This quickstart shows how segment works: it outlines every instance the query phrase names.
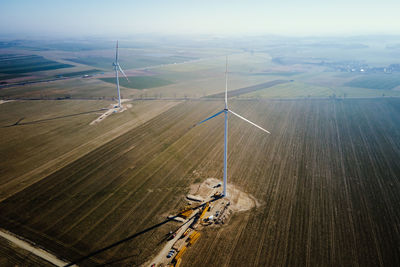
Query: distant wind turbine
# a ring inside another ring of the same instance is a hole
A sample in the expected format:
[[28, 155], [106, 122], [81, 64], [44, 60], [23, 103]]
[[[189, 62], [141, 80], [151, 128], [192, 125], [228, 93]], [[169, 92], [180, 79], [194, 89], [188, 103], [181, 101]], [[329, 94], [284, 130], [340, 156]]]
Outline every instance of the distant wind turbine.
[[271, 133], [258, 125], [245, 118], [234, 112], [228, 108], [227, 93], [228, 78], [227, 74], [228, 68], [228, 61], [226, 57], [226, 65], [225, 78], [226, 82], [225, 95], [225, 107], [224, 109], [209, 117], [196, 124], [197, 125], [201, 124], [223, 113], [224, 113], [225, 117], [224, 141], [224, 164], [223, 185], [223, 197], [227, 196], [227, 151], [228, 139], [227, 135], [228, 131], [228, 113], [232, 113], [232, 114], [249, 123], [263, 131], [269, 134]]
[[124, 76], [127, 80], [129, 83], [129, 80], [120, 66], [118, 60], [118, 42], [117, 40], [116, 49], [116, 59], [114, 63], [113, 64], [116, 75], [116, 82], [118, 94], [118, 108], [121, 108], [121, 100], [119, 84], [119, 79], [118, 72], [120, 71]]

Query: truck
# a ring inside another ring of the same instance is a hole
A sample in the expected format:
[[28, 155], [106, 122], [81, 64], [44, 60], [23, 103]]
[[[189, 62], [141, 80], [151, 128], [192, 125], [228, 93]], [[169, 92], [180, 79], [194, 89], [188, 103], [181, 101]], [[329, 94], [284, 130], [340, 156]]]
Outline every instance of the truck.
[[169, 241], [175, 238], [176, 236], [176, 232], [175, 232], [171, 234], [170, 235], [167, 240]]

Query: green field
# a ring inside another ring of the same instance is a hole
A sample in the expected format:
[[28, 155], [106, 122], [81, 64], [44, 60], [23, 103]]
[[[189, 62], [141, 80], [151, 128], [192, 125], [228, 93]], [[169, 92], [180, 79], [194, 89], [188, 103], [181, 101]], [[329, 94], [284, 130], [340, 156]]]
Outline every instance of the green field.
[[[141, 68], [159, 65], [177, 63], [195, 59], [191, 57], [177, 56], [144, 56], [136, 54], [124, 56], [120, 55], [119, 61], [122, 68], [124, 69]], [[115, 60], [114, 55], [115, 52], [110, 52], [109, 57], [96, 56], [73, 58], [67, 58], [66, 60], [77, 63], [87, 65], [106, 70], [113, 70], [112, 64]]]
[[[338, 97], [342, 98], [351, 97], [400, 97], [400, 91], [384, 89], [380, 90], [346, 86], [350, 81], [354, 79], [355, 75], [330, 72], [318, 72], [292, 73], [288, 76], [275, 72], [270, 75], [258, 75], [259, 71], [270, 61], [262, 55], [255, 55], [245, 54], [243, 55], [235, 55], [230, 62], [232, 71], [229, 75], [228, 87], [230, 96], [239, 90], [282, 79], [292, 81], [285, 85], [279, 85], [264, 89], [259, 88], [255, 91], [240, 95], [241, 98], [325, 98]], [[131, 76], [129, 83], [124, 77], [120, 77], [120, 83], [122, 87], [123, 98], [198, 98], [223, 93], [224, 87], [224, 58], [214, 58], [201, 61], [164, 66], [149, 74], [156, 76]], [[83, 98], [102, 98], [109, 99], [116, 97], [115, 84], [115, 77], [96, 79], [77, 79], [47, 83], [43, 83], [7, 88], [0, 91], [0, 97], [38, 98], [54, 99], [60, 97]], [[243, 61], [248, 61], [256, 66], [253, 71], [249, 68], [245, 71], [237, 72], [232, 70], [239, 69]], [[80, 76], [93, 70], [84, 70], [65, 74], [67, 76]]]
[[390, 90], [398, 86], [400, 86], [400, 74], [367, 74], [363, 77], [357, 78], [345, 84], [346, 86], [351, 87], [367, 88], [372, 89], [386, 90]]
[[0, 74], [0, 81], [11, 79], [25, 76], [26, 75], [16, 74]]
[[[320, 68], [310, 72], [309, 67], [296, 65], [295, 67], [277, 65], [272, 62], [270, 56], [265, 53], [237, 53], [229, 56], [229, 79], [228, 86], [231, 96], [238, 90], [282, 79], [293, 81], [285, 85], [279, 85], [264, 89], [251, 90], [246, 94], [240, 94], [239, 98], [325, 98], [338, 97], [342, 98], [351, 97], [396, 97], [400, 95], [398, 90], [388, 90], [398, 86], [398, 74], [384, 75], [367, 74], [363, 76], [355, 74], [322, 71]], [[225, 86], [224, 81], [224, 71], [225, 57], [213, 57], [197, 61], [176, 64], [164, 65], [147, 71], [151, 76], [132, 76], [129, 83], [124, 78], [120, 77], [123, 98], [198, 98], [222, 93]], [[86, 74], [92, 74], [101, 70], [93, 69], [87, 69], [89, 66], [79, 66], [80, 69], [67, 73], [59, 71], [46, 73], [50, 77], [77, 77], [72, 80], [47, 83], [42, 83], [6, 88], [0, 91], [0, 97], [32, 99], [81, 98], [111, 99], [116, 97], [115, 86], [115, 81], [114, 77], [95, 79], [77, 79]], [[108, 61], [112, 62], [112, 58], [105, 60], [105, 57], [89, 56], [93, 61], [102, 64]], [[23, 74], [2, 74], [0, 78], [2, 80], [18, 76]], [[45, 60], [39, 56], [28, 56], [28, 60]], [[27, 57], [11, 54], [8, 59], [23, 58]], [[133, 56], [128, 49], [123, 50], [126, 55]], [[377, 86], [382, 88], [376, 91]]]
[[[267, 88], [273, 87], [280, 84], [284, 84], [290, 82], [289, 80], [273, 80], [275, 81], [271, 81], [247, 87], [241, 88], [234, 90], [230, 90], [229, 93], [229, 97], [235, 97], [237, 96], [251, 94], [258, 91], [262, 91], [267, 90]], [[224, 92], [216, 94], [207, 96], [207, 97], [216, 98], [224, 98], [225, 94], [225, 92]]]
[[371, 97], [382, 97], [384, 96], [389, 97], [391, 96], [396, 97], [400, 97], [400, 91], [386, 90], [380, 90], [361, 88], [339, 86], [331, 87], [321, 86], [299, 82], [291, 82], [293, 83], [288, 83], [276, 85], [272, 87], [257, 91], [246, 94], [241, 95], [238, 97], [245, 98], [314, 98], [333, 98], [331, 97], [339, 98], [360, 97], [358, 98]]
[[64, 59], [66, 60], [80, 64], [86, 65], [94, 67], [99, 68], [106, 70], [112, 70], [113, 67], [112, 66], [113, 59], [112, 58], [98, 57], [89, 57], [85, 58], [79, 57], [81, 58], [68, 58]]
[[0, 73], [9, 74], [20, 74], [25, 73], [42, 71], [73, 67], [73, 65], [59, 63], [55, 61], [49, 60], [43, 57], [34, 55], [25, 56], [21, 55], [22, 56], [15, 56], [13, 55], [9, 57], [4, 57], [0, 59]]
[[[142, 89], [147, 89], [156, 87], [160, 87], [172, 84], [170, 81], [156, 77], [152, 76], [130, 76], [128, 77], [129, 81], [124, 77], [119, 77], [119, 82], [120, 86], [123, 86], [127, 88], [137, 89], [141, 90]], [[110, 83], [115, 84], [116, 79], [114, 78], [100, 78], [102, 81]]]
[[[22, 86], [18, 86], [3, 88], [0, 91], [0, 97], [7, 98], [32, 99], [53, 99], [69, 97], [71, 98], [100, 99], [106, 99], [111, 100], [118, 95], [117, 94], [115, 84], [114, 85], [100, 81], [94, 78], [72, 78], [74, 79], [61, 80], [49, 82], [43, 82], [32, 84], [27, 84]], [[134, 90], [130, 89], [123, 89], [122, 92], [123, 96], [128, 95]]]
[[57, 75], [59, 77], [75, 77], [87, 75], [91, 75], [100, 73], [102, 71], [95, 69], [90, 69], [92, 70], [88, 70], [76, 72], [65, 73]]
[[249, 75], [253, 75], [268, 76], [281, 76], [288, 77], [298, 75], [302, 73], [300, 72], [261, 72], [257, 73], [252, 73]]

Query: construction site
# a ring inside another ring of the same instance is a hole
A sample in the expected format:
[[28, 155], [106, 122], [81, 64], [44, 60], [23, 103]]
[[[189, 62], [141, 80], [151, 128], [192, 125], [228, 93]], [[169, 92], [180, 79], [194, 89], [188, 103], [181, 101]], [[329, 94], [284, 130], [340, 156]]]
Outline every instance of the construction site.
[[151, 261], [143, 265], [146, 266], [156, 267], [173, 266], [175, 267], [180, 266], [183, 256], [188, 249], [192, 248], [201, 236], [201, 231], [206, 227], [220, 227], [229, 222], [230, 215], [234, 212], [246, 211], [261, 204], [252, 196], [241, 191], [233, 185], [229, 185], [227, 192], [227, 196], [223, 196], [222, 191], [222, 184], [218, 179], [212, 178], [208, 178], [202, 183], [192, 185], [190, 189], [190, 193], [186, 195], [187, 205], [180, 210], [177, 215], [171, 215], [167, 218], [180, 223], [179, 227], [175, 231], [171, 231], [165, 235], [164, 240], [165, 244], [161, 250]]

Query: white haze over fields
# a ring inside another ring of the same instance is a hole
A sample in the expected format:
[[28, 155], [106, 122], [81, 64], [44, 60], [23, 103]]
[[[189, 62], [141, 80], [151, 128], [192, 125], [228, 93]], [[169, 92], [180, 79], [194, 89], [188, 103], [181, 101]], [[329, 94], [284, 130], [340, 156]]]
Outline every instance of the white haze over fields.
[[0, 0], [0, 34], [39, 35], [67, 36], [86, 35], [110, 35], [143, 33], [182, 34], [195, 34], [248, 35], [265, 34], [294, 35], [298, 36], [315, 35], [400, 34], [400, 21], [399, 16], [400, 0], [337, 0], [333, 1], [315, 0], [281, 0], [277, 1], [259, 0], [194, 0], [142, 0], [138, 1], [118, 0], [114, 1], [96, 0], [79, 1], [75, 0], [64, 1], [58, 0]]

